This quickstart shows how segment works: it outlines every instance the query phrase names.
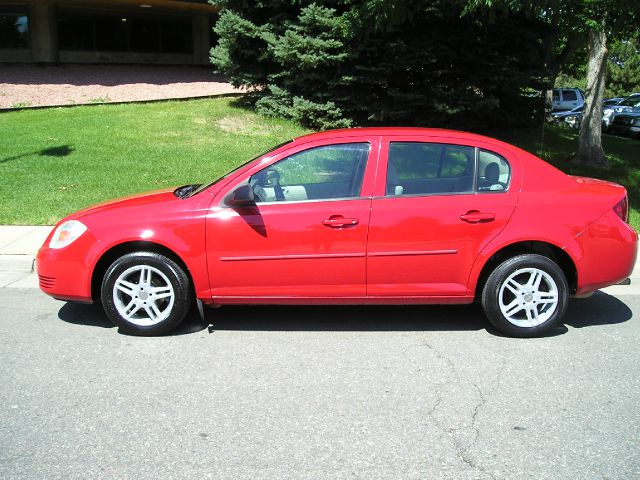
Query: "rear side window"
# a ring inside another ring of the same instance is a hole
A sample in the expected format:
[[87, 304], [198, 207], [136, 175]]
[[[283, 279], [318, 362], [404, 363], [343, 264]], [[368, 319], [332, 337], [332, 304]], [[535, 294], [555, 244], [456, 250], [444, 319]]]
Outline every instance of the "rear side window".
[[492, 193], [507, 192], [511, 177], [511, 171], [509, 163], [501, 156], [492, 152], [480, 149], [478, 157], [478, 166], [477, 189], [479, 193]]
[[471, 147], [445, 144], [413, 142], [390, 142], [387, 171], [386, 194], [391, 196], [466, 193], [471, 193], [473, 189], [473, 183], [475, 160], [475, 149]]
[[566, 101], [575, 101], [577, 100], [577, 96], [575, 91], [571, 90], [563, 90], [563, 100]]

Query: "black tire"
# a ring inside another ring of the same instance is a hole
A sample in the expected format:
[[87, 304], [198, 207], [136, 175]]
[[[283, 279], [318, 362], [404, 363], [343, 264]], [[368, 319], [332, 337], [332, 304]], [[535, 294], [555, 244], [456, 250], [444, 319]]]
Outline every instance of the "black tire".
[[[153, 336], [165, 334], [178, 326], [182, 321], [189, 310], [193, 299], [188, 276], [178, 264], [169, 258], [153, 252], [133, 252], [125, 255], [115, 260], [104, 275], [101, 288], [102, 305], [107, 315], [124, 333], [142, 336]], [[117, 282], [119, 287], [115, 288]]]
[[499, 331], [509, 336], [525, 338], [541, 336], [553, 329], [563, 317], [568, 306], [569, 289], [566, 277], [557, 264], [548, 258], [537, 254], [524, 254], [507, 259], [495, 268], [486, 281], [482, 294], [482, 304], [487, 318]]

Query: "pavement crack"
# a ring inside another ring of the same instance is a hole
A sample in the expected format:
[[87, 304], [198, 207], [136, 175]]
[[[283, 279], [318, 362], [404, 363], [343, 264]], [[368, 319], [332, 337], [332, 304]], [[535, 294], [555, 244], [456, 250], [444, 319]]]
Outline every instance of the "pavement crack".
[[[431, 409], [426, 414], [438, 429], [444, 433], [450, 439], [459, 459], [470, 468], [481, 473], [491, 479], [496, 480], [494, 475], [476, 462], [468, 451], [477, 443], [481, 431], [477, 425], [477, 419], [480, 411], [488, 401], [488, 397], [474, 381], [463, 382], [457, 369], [452, 359], [425, 339], [420, 345], [411, 345], [404, 349], [403, 354], [410, 362], [411, 360], [407, 353], [410, 348], [420, 347], [424, 347], [431, 351], [435, 356], [439, 360], [444, 364], [451, 373], [451, 380], [439, 383], [436, 388], [436, 398]], [[458, 432], [463, 430], [469, 427], [452, 428], [448, 428], [437, 418], [436, 413], [441, 406], [445, 395], [445, 389], [450, 385], [455, 383], [464, 386], [468, 384], [473, 386], [479, 398], [472, 411], [471, 416], [471, 428], [475, 434], [473, 440], [469, 445], [465, 446], [461, 440]], [[501, 370], [505, 367], [503, 361], [498, 376], [498, 386], [496, 392], [499, 387]], [[418, 370], [422, 373], [422, 368]]]

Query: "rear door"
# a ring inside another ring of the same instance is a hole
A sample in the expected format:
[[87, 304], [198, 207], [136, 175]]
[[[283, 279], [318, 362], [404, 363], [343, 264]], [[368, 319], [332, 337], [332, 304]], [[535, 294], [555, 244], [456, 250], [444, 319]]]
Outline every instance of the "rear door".
[[506, 226], [517, 202], [520, 173], [516, 163], [508, 159], [508, 154], [490, 145], [466, 143], [456, 139], [441, 138], [422, 141], [420, 137], [392, 137], [382, 141], [380, 170], [372, 204], [367, 260], [368, 295], [374, 297], [411, 296], [468, 296], [467, 286], [470, 270], [480, 251], [490, 241]]

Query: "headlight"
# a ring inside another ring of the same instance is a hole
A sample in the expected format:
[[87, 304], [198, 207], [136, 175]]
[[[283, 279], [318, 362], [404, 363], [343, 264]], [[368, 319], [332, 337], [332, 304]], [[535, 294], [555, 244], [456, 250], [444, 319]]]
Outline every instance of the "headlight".
[[49, 243], [49, 248], [54, 249], [61, 249], [71, 244], [83, 234], [88, 229], [85, 225], [79, 221], [75, 220], [70, 220], [63, 223], [57, 227]]

